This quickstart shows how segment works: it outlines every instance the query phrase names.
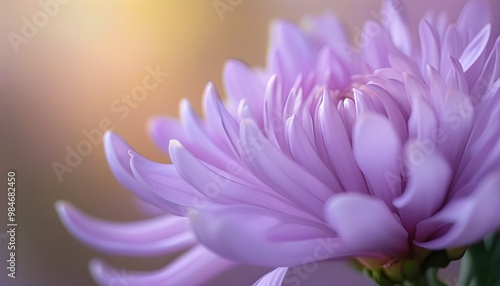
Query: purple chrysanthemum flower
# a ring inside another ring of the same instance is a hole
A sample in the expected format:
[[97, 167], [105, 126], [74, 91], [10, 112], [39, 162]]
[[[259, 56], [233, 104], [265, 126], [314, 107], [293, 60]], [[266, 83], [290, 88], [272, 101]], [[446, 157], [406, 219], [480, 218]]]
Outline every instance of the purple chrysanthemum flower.
[[[419, 42], [412, 38], [401, 2], [385, 1], [383, 8], [387, 16], [383, 24], [368, 20], [357, 47], [351, 44], [342, 25], [331, 15], [305, 19], [303, 30], [285, 21], [273, 24], [267, 69], [252, 68], [239, 61], [228, 61], [224, 71], [224, 84], [227, 100], [223, 103], [213, 85], [209, 82], [204, 93], [205, 118], [200, 118], [186, 101], [181, 103], [181, 119], [155, 118], [149, 127], [157, 146], [169, 153], [172, 164], [154, 163], [142, 157], [114, 133], [107, 133], [104, 140], [107, 159], [117, 179], [144, 201], [174, 215], [156, 218], [149, 222], [119, 225], [90, 218], [66, 203], [57, 206], [62, 221], [74, 235], [91, 246], [108, 253], [137, 256], [166, 254], [193, 246], [190, 250], [164, 269], [153, 273], [126, 273], [122, 278], [130, 285], [198, 285], [237, 263], [278, 268], [261, 279], [257, 285], [281, 285], [288, 267], [310, 262], [356, 258], [379, 283], [417, 278], [419, 268], [434, 267], [438, 256], [448, 261], [457, 259], [464, 248], [500, 228], [500, 104], [500, 41], [491, 42], [489, 9], [483, 1], [470, 1], [454, 24], [441, 14], [427, 14], [418, 27]], [[92, 262], [91, 273], [99, 284], [106, 285], [114, 278], [112, 269], [100, 262]]]

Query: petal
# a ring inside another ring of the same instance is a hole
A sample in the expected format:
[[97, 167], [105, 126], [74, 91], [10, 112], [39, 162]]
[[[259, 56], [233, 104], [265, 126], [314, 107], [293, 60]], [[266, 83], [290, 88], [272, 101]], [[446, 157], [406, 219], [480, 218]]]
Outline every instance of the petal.
[[265, 93], [265, 83], [261, 81], [249, 66], [242, 62], [237, 60], [231, 60], [226, 63], [223, 71], [224, 87], [231, 104], [235, 107], [237, 107], [240, 101], [244, 99], [248, 100], [248, 102], [253, 112], [259, 112], [255, 115], [255, 119], [261, 117], [262, 105]]
[[498, 206], [500, 205], [500, 173], [498, 171], [487, 176], [472, 194], [467, 197], [457, 199], [452, 201], [441, 211], [432, 217], [421, 222], [417, 227], [417, 231], [416, 244], [422, 247], [430, 249], [440, 249], [466, 246], [476, 242], [488, 234], [500, 228], [500, 215]]
[[156, 199], [164, 204], [169, 206], [170, 213], [180, 216], [186, 216], [187, 209], [193, 205], [198, 199], [202, 200], [204, 198], [199, 194], [187, 183], [182, 179], [173, 165], [169, 164], [161, 164], [150, 161], [136, 153], [131, 152], [131, 160], [130, 164], [134, 175], [138, 181], [142, 184], [144, 188], [148, 190]]
[[422, 53], [422, 68], [428, 65], [433, 67], [438, 70], [440, 70], [440, 57], [441, 59], [440, 50], [440, 43], [439, 38], [436, 31], [431, 26], [427, 21], [421, 19], [419, 26], [419, 31], [420, 41]]
[[462, 10], [458, 18], [457, 23], [457, 28], [462, 31], [466, 32], [468, 36], [472, 37], [482, 28], [486, 25], [491, 23], [491, 7], [486, 1], [482, 0], [477, 0], [473, 1], [468, 1]]
[[330, 96], [327, 91], [324, 91], [322, 101], [318, 113], [319, 123], [325, 146], [333, 168], [345, 191], [356, 192], [367, 192], [366, 184], [361, 171], [355, 161], [350, 142], [338, 112], [333, 103]]
[[304, 74], [311, 69], [312, 61], [312, 54], [308, 42], [298, 27], [291, 23], [283, 21], [277, 21], [272, 26], [270, 40], [271, 38], [271, 46], [268, 55], [268, 66], [272, 74], [276, 73], [283, 76], [285, 90], [289, 89], [299, 74]]
[[86, 215], [67, 202], [56, 202], [56, 209], [64, 225], [73, 235], [86, 244], [100, 251], [111, 254], [118, 255], [148, 256], [169, 254], [193, 245], [196, 241], [186, 218], [171, 216], [163, 216], [142, 222], [126, 223], [117, 223], [100, 220]]
[[351, 72], [348, 68], [343, 62], [340, 56], [337, 55], [331, 47], [325, 46], [319, 53], [317, 58], [316, 69], [316, 73], [318, 77], [318, 83], [326, 85], [328, 89], [335, 90], [335, 89], [342, 90], [346, 88], [350, 83]]
[[131, 169], [129, 151], [133, 149], [120, 137], [113, 133], [108, 131], [104, 135], [103, 139], [105, 154], [109, 165], [116, 179], [139, 198], [161, 209], [171, 209], [167, 206], [166, 206], [160, 202], [138, 181], [136, 179]]
[[[290, 204], [287, 200], [268, 189], [249, 184], [237, 176], [211, 166], [205, 165], [194, 157], [176, 141], [172, 141], [170, 151], [173, 161], [181, 176], [200, 193], [203, 199], [212, 202], [222, 204], [246, 204], [258, 206], [284, 212], [288, 212], [297, 213], [295, 207]], [[201, 206], [193, 205], [193, 207], [198, 208], [205, 207], [205, 203]], [[243, 166], [237, 166], [241, 169]]]
[[348, 60], [348, 56], [345, 50], [345, 46], [348, 42], [348, 39], [345, 28], [341, 20], [332, 13], [327, 12], [319, 16], [305, 16], [301, 24], [306, 33], [319, 43], [319, 47], [323, 47], [325, 44], [334, 49], [338, 54], [343, 56], [341, 58]]
[[[230, 114], [226, 108], [222, 103], [216, 90], [212, 83], [208, 83], [205, 89], [204, 102], [204, 109], [207, 115], [207, 118], [210, 123], [210, 126], [218, 136], [224, 138], [227, 145], [232, 151], [233, 156], [237, 156], [237, 143], [239, 139], [239, 127], [237, 122]], [[242, 100], [242, 102], [247, 100]]]
[[368, 96], [372, 96], [374, 98], [379, 98], [382, 105], [388, 118], [399, 137], [403, 142], [407, 140], [408, 136], [408, 128], [406, 123], [408, 120], [408, 116], [401, 105], [399, 103], [389, 92], [380, 86], [375, 84], [367, 84], [363, 89]]
[[370, 68], [374, 70], [380, 68], [389, 66], [388, 55], [395, 50], [391, 40], [389, 36], [383, 27], [379, 23], [372, 20], [367, 20], [364, 25], [361, 36], [361, 41], [360, 45], [362, 48], [363, 58]]
[[365, 286], [375, 286], [376, 284], [372, 279], [364, 275], [358, 270], [354, 268], [350, 261], [335, 261], [331, 260], [318, 262], [312, 262], [309, 259], [301, 265], [289, 268], [284, 280], [283, 286], [296, 285], [332, 286], [344, 286], [348, 285]]
[[408, 122], [408, 127], [409, 135], [411, 139], [417, 139], [421, 141], [434, 141], [438, 131], [437, 120], [435, 112], [432, 108], [422, 96], [416, 94], [412, 96], [412, 112], [410, 118]]
[[296, 265], [300, 264], [307, 258], [313, 257], [314, 260], [323, 260], [333, 257], [349, 257], [366, 253], [357, 250], [336, 238], [330, 229], [322, 223], [283, 214], [270, 210], [247, 206], [235, 206], [230, 207], [206, 208], [198, 212], [194, 212], [190, 214], [191, 225], [199, 241], [217, 254], [230, 260], [246, 264], [272, 267]]
[[[190, 104], [188, 100], [183, 100], [180, 107], [181, 111], [181, 118], [185, 133], [186, 133], [193, 144], [197, 145], [201, 145], [201, 150], [205, 151], [199, 153], [204, 153], [204, 157], [207, 157], [207, 161], [214, 165], [220, 166], [224, 166], [227, 159], [230, 159], [230, 150], [218, 142], [219, 137], [213, 136], [208, 132], [206, 123], [198, 116]], [[199, 144], [199, 142], [203, 142], [203, 144]]]
[[263, 276], [257, 281], [252, 285], [254, 286], [281, 286], [284, 278], [288, 270], [288, 267], [279, 267]]
[[492, 50], [485, 64], [481, 73], [473, 87], [470, 93], [473, 99], [473, 104], [477, 105], [483, 97], [490, 92], [495, 92], [490, 90], [494, 84], [500, 77], [500, 36], [496, 41]]
[[187, 137], [179, 120], [173, 118], [161, 116], [156, 116], [149, 120], [148, 129], [150, 136], [158, 148], [160, 148], [163, 152], [168, 153], [168, 145], [170, 140], [175, 139], [185, 143], [186, 144], [191, 141], [187, 139]]
[[468, 92], [468, 85], [467, 81], [465, 77], [464, 70], [460, 62], [456, 59], [450, 56], [449, 58], [451, 63], [452, 64], [449, 72], [447, 77], [446, 78], [446, 83], [449, 88], [462, 94], [467, 94]]
[[312, 146], [304, 130], [297, 117], [294, 114], [287, 123], [287, 126], [290, 149], [295, 160], [297, 161], [308, 170], [312, 171], [311, 172], [334, 192], [339, 192], [343, 190], [337, 179], [323, 162]]
[[452, 171], [447, 161], [438, 153], [434, 144], [428, 144], [424, 141], [417, 141], [409, 144], [407, 154], [406, 162], [408, 180], [403, 195], [394, 200], [394, 205], [399, 209], [407, 229], [413, 229], [420, 221], [429, 217], [438, 211], [446, 198], [447, 192], [452, 175]]
[[390, 33], [390, 35], [395, 46], [400, 49], [403, 53], [407, 55], [411, 55], [412, 46], [411, 33], [408, 20], [408, 17], [402, 1], [398, 0], [384, 0], [382, 6], [381, 12], [382, 15], [386, 15], [387, 18], [383, 23], [385, 27]]
[[[191, 152], [197, 157], [204, 161], [211, 162], [217, 164], [222, 164], [219, 156], [225, 157], [226, 155], [209, 148], [215, 148], [213, 144], [199, 144], [199, 140], [192, 139], [186, 130], [185, 123], [173, 118], [162, 116], [157, 116], [150, 119], [148, 128], [150, 135], [157, 146], [166, 153], [168, 153], [170, 140], [178, 140]], [[208, 135], [204, 131], [200, 131], [201, 119], [195, 114], [191, 114], [197, 119], [191, 119], [197, 121], [198, 127], [191, 128], [198, 130], [197, 132], [204, 133], [205, 139], [200, 139], [203, 140], [212, 140], [205, 137]], [[182, 105], [185, 106], [189, 104], [185, 103]]]
[[170, 285], [174, 286], [197, 285], [201, 285], [207, 282], [214, 277], [235, 265], [234, 263], [221, 258], [210, 252], [202, 246], [196, 246], [162, 269], [150, 272], [136, 272], [114, 269], [99, 260], [92, 260], [89, 266], [91, 274], [94, 279], [99, 285], [106, 286], [120, 284], [130, 286], [157, 285]]
[[353, 149], [356, 160], [365, 177], [371, 193], [381, 199], [389, 205], [392, 205], [392, 199], [400, 194], [401, 190], [399, 185], [389, 184], [388, 176], [399, 176], [401, 172], [399, 164], [402, 146], [400, 139], [393, 128], [391, 124], [386, 118], [376, 114], [370, 113], [365, 113], [354, 126], [353, 137]]
[[259, 130], [255, 123], [248, 120], [243, 120], [240, 128], [242, 144], [242, 157], [247, 165], [259, 179], [278, 193], [298, 206], [302, 207], [318, 217], [322, 215], [321, 210], [323, 203], [333, 192], [325, 185], [306, 170], [288, 157], [270, 143]]
[[325, 203], [325, 217], [330, 226], [336, 231], [340, 238], [355, 248], [360, 250], [391, 255], [402, 253], [408, 249], [407, 240], [407, 233], [397, 218], [384, 203], [383, 201], [365, 194], [353, 193], [344, 193], [335, 195]]
[[465, 73], [473, 65], [483, 52], [489, 40], [491, 29], [491, 24], [487, 24], [489, 25], [484, 26], [470, 42], [464, 50], [461, 55], [459, 59]]

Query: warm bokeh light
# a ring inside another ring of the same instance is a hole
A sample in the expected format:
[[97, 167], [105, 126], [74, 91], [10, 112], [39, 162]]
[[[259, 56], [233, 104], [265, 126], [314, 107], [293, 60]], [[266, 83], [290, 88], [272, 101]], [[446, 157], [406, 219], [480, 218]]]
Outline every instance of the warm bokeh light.
[[[375, 17], [372, 11], [378, 11], [379, 1], [369, 0], [315, 1], [244, 1], [220, 15], [214, 5], [217, 1], [131, 1], [30, 0], [26, 1], [1, 1], [0, 6], [0, 33], [3, 39], [0, 45], [0, 82], [2, 101], [0, 108], [2, 179], [11, 168], [18, 172], [18, 276], [14, 283], [1, 272], [0, 285], [94, 285], [86, 267], [91, 257], [103, 257], [112, 264], [127, 269], [154, 269], [164, 266], [170, 257], [147, 258], [109, 257], [92, 250], [74, 239], [63, 227], [54, 210], [54, 202], [62, 199], [70, 201], [84, 211], [97, 217], [114, 220], [134, 220], [148, 215], [132, 196], [115, 180], [108, 168], [101, 144], [91, 145], [91, 150], [71, 167], [67, 163], [68, 149], [76, 150], [81, 142], [87, 140], [85, 134], [99, 128], [103, 119], [112, 125], [117, 132], [146, 157], [166, 162], [169, 158], [159, 151], [147, 137], [147, 119], [159, 114], [178, 116], [178, 102], [187, 96], [199, 111], [202, 92], [207, 81], [211, 79], [222, 92], [221, 76], [224, 63], [227, 58], [238, 58], [257, 66], [264, 66], [269, 24], [276, 17], [298, 22], [303, 15], [332, 11], [349, 24], [347, 28], [352, 34], [362, 27], [362, 19]], [[451, 8], [454, 17], [464, 1], [416, 1], [408, 0], [404, 3], [411, 10], [411, 21], [415, 23], [425, 7]], [[150, 68], [169, 74], [138, 100], [133, 98], [125, 99], [151, 73]], [[5, 213], [6, 195], [1, 195], [0, 233], [6, 223]], [[28, 37], [22, 36], [27, 20], [34, 28]], [[47, 13], [40, 3], [46, 3], [53, 14], [46, 17], [46, 24], [41, 13]], [[57, 176], [54, 161], [68, 166]], [[249, 275], [249, 283], [259, 277], [262, 271], [258, 269]], [[5, 245], [0, 243], [1, 258], [6, 257]]]

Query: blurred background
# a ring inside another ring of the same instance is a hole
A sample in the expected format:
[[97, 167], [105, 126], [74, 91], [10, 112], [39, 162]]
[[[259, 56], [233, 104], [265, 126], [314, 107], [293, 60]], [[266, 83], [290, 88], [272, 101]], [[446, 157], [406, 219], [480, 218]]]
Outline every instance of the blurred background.
[[[155, 161], [168, 162], [168, 157], [156, 148], [147, 135], [146, 125], [150, 117], [161, 114], [177, 116], [179, 100], [188, 97], [199, 112], [203, 89], [208, 80], [212, 80], [223, 94], [221, 77], [224, 61], [229, 58], [241, 59], [254, 66], [264, 66], [269, 24], [273, 19], [284, 18], [297, 23], [303, 15], [334, 11], [346, 24], [347, 30], [352, 34], [362, 27], [363, 19], [370, 18], [379, 10], [380, 1], [371, 0], [301, 1], [280, 0], [258, 1], [229, 1], [225, 0], [181, 1], [153, 1], [1, 0], [0, 5], [0, 88], [1, 181], [6, 180], [8, 170], [17, 171], [17, 279], [7, 279], [4, 265], [0, 269], [0, 285], [95, 285], [88, 273], [88, 261], [94, 257], [99, 257], [115, 266], [131, 270], [157, 269], [165, 265], [172, 257], [135, 258], [107, 256], [94, 251], [75, 240], [63, 227], [54, 210], [56, 200], [67, 200], [87, 213], [100, 218], [118, 221], [137, 220], [148, 216], [130, 193], [120, 186], [109, 171], [100, 142], [77, 163], [58, 176], [53, 167], [56, 162], [66, 165], [67, 148], [76, 149], [79, 143], [86, 139], [84, 133], [99, 128], [104, 118], [139, 152]], [[446, 9], [455, 17], [465, 0], [405, 0], [404, 4], [410, 12], [413, 26], [426, 8]], [[149, 67], [169, 74], [139, 101], [133, 100], [127, 105], [122, 96], [141, 84]], [[2, 262], [7, 257], [6, 242], [1, 234], [6, 232], [6, 185], [0, 192], [0, 255]], [[262, 269], [248, 274], [249, 283], [261, 275]], [[221, 3], [231, 8], [222, 14], [214, 7]], [[491, 1], [495, 11], [499, 11], [500, 1]], [[42, 14], [50, 1], [50, 15]], [[498, 35], [498, 24], [494, 30]]]

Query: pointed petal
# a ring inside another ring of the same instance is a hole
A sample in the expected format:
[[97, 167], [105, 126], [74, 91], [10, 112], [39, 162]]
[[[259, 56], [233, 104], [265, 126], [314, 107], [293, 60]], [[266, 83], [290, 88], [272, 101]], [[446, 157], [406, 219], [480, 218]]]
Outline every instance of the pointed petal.
[[375, 252], [392, 255], [404, 252], [408, 249], [407, 240], [407, 233], [397, 218], [382, 201], [375, 197], [357, 193], [343, 193], [332, 196], [325, 205], [325, 217], [330, 226], [336, 231], [340, 238], [359, 250]]
[[500, 215], [498, 206], [500, 205], [500, 171], [491, 174], [483, 180], [476, 190], [467, 197], [454, 200], [451, 202], [441, 211], [432, 217], [421, 222], [417, 227], [417, 231], [416, 244], [425, 248], [432, 249], [440, 249], [467, 246], [479, 240], [491, 232], [500, 228]]
[[67, 202], [57, 202], [56, 209], [64, 225], [73, 235], [86, 244], [100, 251], [111, 254], [118, 255], [148, 256], [169, 254], [188, 247], [194, 244], [196, 240], [191, 230], [187, 219], [168, 215], [141, 222], [127, 223], [117, 223], [100, 220], [86, 215]]
[[[238, 204], [253, 205], [276, 210], [277, 211], [297, 213], [295, 209], [287, 200], [268, 189], [260, 188], [257, 186], [249, 184], [237, 176], [211, 166], [205, 165], [194, 157], [184, 148], [178, 142], [172, 141], [170, 151], [173, 161], [181, 176], [203, 196], [203, 199], [216, 203], [233, 205]], [[241, 165], [237, 167], [243, 168]]]
[[419, 26], [419, 32], [422, 54], [422, 68], [424, 68], [427, 64], [433, 67], [439, 71], [440, 69], [440, 61], [441, 57], [440, 44], [439, 38], [436, 32], [427, 21], [421, 19]]
[[469, 69], [476, 61], [484, 51], [489, 40], [491, 30], [491, 26], [492, 25], [488, 24], [480, 30], [477, 34], [471, 41], [467, 47], [465, 48], [460, 57], [459, 60], [463, 68], [464, 72], [467, 72]]
[[288, 267], [279, 267], [263, 276], [257, 281], [252, 285], [254, 286], [281, 286], [284, 278], [288, 270]]
[[341, 119], [327, 91], [324, 91], [322, 101], [318, 112], [319, 122], [325, 145], [332, 165], [345, 191], [356, 192], [367, 192], [366, 184], [360, 169], [356, 163], [352, 150], [352, 148]]
[[496, 41], [492, 50], [485, 64], [481, 73], [473, 87], [470, 93], [472, 97], [474, 105], [477, 105], [483, 97], [500, 77], [500, 36]]
[[242, 99], [247, 99], [253, 112], [259, 112], [254, 116], [257, 118], [261, 116], [262, 104], [265, 93], [265, 83], [260, 80], [255, 73], [249, 66], [242, 62], [237, 60], [231, 60], [226, 63], [223, 71], [224, 87], [231, 104], [236, 108]]
[[[215, 88], [212, 83], [209, 83], [205, 89], [204, 104], [204, 108], [211, 127], [218, 136], [224, 138], [228, 148], [232, 150], [232, 155], [237, 157], [237, 143], [239, 139], [239, 127], [236, 121], [223, 104]], [[245, 98], [239, 103], [246, 103]]]
[[158, 148], [160, 148], [163, 152], [168, 153], [168, 142], [173, 139], [179, 140], [185, 144], [189, 142], [186, 136], [182, 126], [179, 120], [173, 118], [162, 116], [157, 116], [150, 119], [148, 124], [148, 128], [149, 134], [152, 139]]
[[106, 157], [111, 170], [117, 180], [129, 190], [133, 192], [138, 198], [159, 208], [164, 209], [167, 207], [156, 199], [152, 194], [147, 191], [141, 183], [137, 181], [130, 167], [130, 158], [129, 151], [134, 149], [123, 140], [124, 139], [109, 131], [105, 133], [103, 138], [104, 148]]
[[311, 69], [312, 61], [312, 55], [309, 44], [299, 28], [291, 23], [283, 21], [277, 21], [272, 26], [270, 40], [271, 38], [271, 46], [268, 55], [268, 65], [272, 73], [277, 73], [283, 75], [284, 85], [287, 91], [299, 74], [304, 74]]
[[266, 139], [253, 122], [246, 120], [242, 122], [240, 127], [242, 144], [244, 153], [242, 156], [247, 165], [260, 180], [287, 199], [314, 214], [320, 217], [323, 203], [333, 192], [325, 185], [301, 166], [289, 158], [276, 148]]
[[188, 208], [192, 207], [193, 203], [198, 199], [203, 199], [191, 186], [182, 179], [173, 165], [169, 164], [162, 164], [153, 162], [143, 157], [136, 153], [131, 152], [131, 168], [136, 179], [143, 184], [144, 188], [148, 190], [157, 200], [170, 207], [170, 213], [180, 216], [186, 216]]
[[[224, 154], [220, 155], [221, 153], [211, 149], [206, 149], [211, 147], [214, 148], [212, 144], [199, 144], [200, 140], [192, 139], [186, 130], [188, 127], [182, 126], [186, 123], [173, 118], [162, 116], [155, 116], [149, 122], [149, 132], [154, 142], [160, 149], [166, 153], [169, 153], [169, 148], [170, 140], [176, 140], [182, 142], [183, 146], [184, 146], [197, 157], [204, 161], [221, 164], [221, 159], [217, 157], [217, 154], [221, 156], [227, 156]], [[196, 132], [206, 132], [204, 131], [200, 131], [200, 121], [202, 120], [195, 115], [191, 115], [197, 117], [196, 121], [198, 126], [192, 127], [191, 133], [195, 130], [199, 130]], [[205, 137], [202, 140], [212, 140]], [[187, 105], [184, 102], [183, 106]]]
[[325, 46], [319, 53], [317, 58], [316, 69], [316, 74], [317, 74], [319, 83], [324, 84], [329, 88], [327, 89], [336, 90], [334, 89], [342, 90], [346, 88], [350, 83], [351, 72], [348, 68], [343, 62], [341, 58], [335, 53], [331, 47]]
[[94, 279], [99, 285], [106, 286], [119, 284], [130, 286], [159, 285], [186, 286], [184, 285], [201, 285], [207, 282], [214, 277], [236, 264], [221, 258], [210, 252], [202, 246], [196, 246], [165, 267], [159, 270], [150, 272], [135, 272], [115, 269], [98, 260], [92, 260], [89, 266], [91, 274]]
[[308, 170], [312, 171], [311, 172], [334, 192], [339, 192], [343, 190], [337, 179], [323, 162], [312, 146], [304, 130], [297, 117], [294, 114], [287, 123], [287, 127], [289, 140], [290, 149], [295, 160], [297, 161]]
[[[413, 88], [416, 84], [415, 82], [412, 84], [407, 84], [407, 91], [408, 93], [412, 92], [411, 103], [412, 101], [412, 110], [411, 115], [408, 121], [408, 127], [409, 137], [412, 139], [417, 139], [423, 141], [434, 141], [437, 134], [438, 128], [436, 115], [434, 110], [428, 103], [426, 99]], [[414, 80], [408, 77], [406, 81], [408, 83]]]

